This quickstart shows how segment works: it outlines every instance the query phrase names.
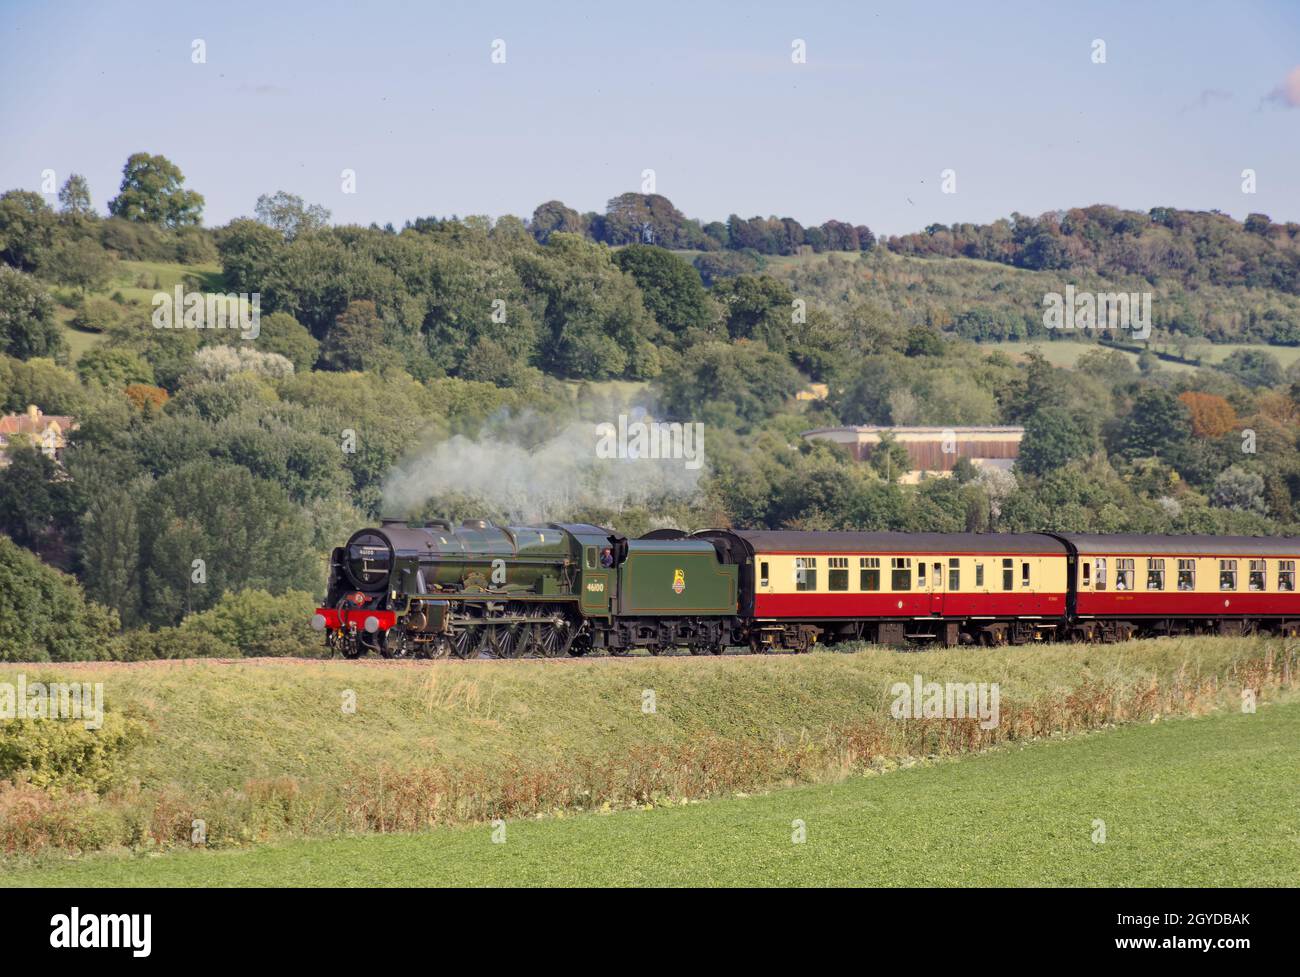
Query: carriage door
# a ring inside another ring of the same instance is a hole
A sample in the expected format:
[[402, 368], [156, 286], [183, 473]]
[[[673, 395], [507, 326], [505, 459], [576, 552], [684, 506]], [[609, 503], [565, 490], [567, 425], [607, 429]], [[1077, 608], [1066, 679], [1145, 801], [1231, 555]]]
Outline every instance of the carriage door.
[[944, 564], [939, 561], [934, 561], [931, 566], [930, 583], [930, 613], [935, 616], [943, 616], [944, 576]]

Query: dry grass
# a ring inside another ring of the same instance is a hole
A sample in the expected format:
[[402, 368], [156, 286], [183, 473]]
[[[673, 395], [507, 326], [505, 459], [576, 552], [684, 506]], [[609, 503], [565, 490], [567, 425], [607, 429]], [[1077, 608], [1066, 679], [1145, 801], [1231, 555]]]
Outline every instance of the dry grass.
[[[0, 850], [12, 854], [119, 847], [141, 850], [192, 845], [199, 821], [208, 846], [238, 845], [288, 837], [419, 830], [438, 825], [672, 804], [798, 784], [827, 783], [996, 748], [1004, 744], [1217, 710], [1240, 711], [1243, 688], [1268, 702], [1295, 690], [1300, 645], [1254, 639], [1193, 639], [1083, 649], [1035, 648], [977, 652], [822, 654], [802, 657], [558, 663], [432, 663], [421, 668], [359, 669], [343, 663], [110, 670], [109, 704], [151, 727], [118, 783], [100, 793], [39, 789], [18, 776], [0, 789]], [[1001, 722], [986, 730], [974, 719], [893, 719], [890, 685], [918, 673], [928, 681], [999, 682]], [[338, 715], [338, 690], [346, 686], [358, 699], [356, 716]], [[657, 690], [658, 713], [641, 713], [641, 689]]]

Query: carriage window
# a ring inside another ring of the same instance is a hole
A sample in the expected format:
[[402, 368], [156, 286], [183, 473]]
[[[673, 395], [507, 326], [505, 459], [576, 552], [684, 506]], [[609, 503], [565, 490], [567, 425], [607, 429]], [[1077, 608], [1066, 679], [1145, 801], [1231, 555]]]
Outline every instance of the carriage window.
[[829, 570], [828, 577], [828, 586], [830, 591], [848, 591], [848, 557], [830, 557], [828, 561]]
[[1163, 591], [1165, 582], [1165, 561], [1162, 559], [1148, 559], [1147, 564], [1147, 581], [1146, 586], [1147, 590]]
[[922, 560], [917, 567], [917, 579], [918, 587], [923, 588], [926, 586], [927, 579], [926, 572], [927, 564]]
[[769, 563], [763, 560], [760, 564], [760, 587], [769, 587]]
[[1091, 564], [1086, 562], [1081, 564], [1082, 570], [1082, 585], [1086, 587], [1091, 585]]
[[1249, 560], [1249, 570], [1248, 589], [1251, 591], [1262, 591], [1266, 590], [1266, 570], [1267, 564], [1265, 560]]
[[1231, 591], [1237, 589], [1237, 560], [1219, 560], [1220, 580], [1220, 591]]
[[795, 558], [794, 565], [795, 582], [797, 591], [816, 591], [817, 584], [816, 558], [805, 557], [801, 558]]
[[912, 560], [908, 558], [891, 558], [891, 589], [895, 591], [907, 591], [911, 589], [911, 570]]
[[960, 560], [952, 557], [948, 562], [949, 571], [948, 574], [948, 591], [955, 591], [959, 589], [960, 583]]
[[1130, 558], [1119, 558], [1116, 562], [1116, 591], [1132, 591], [1135, 587], [1135, 560]]
[[1027, 588], [1030, 584], [1030, 580], [1031, 564], [1028, 562], [1022, 562], [1021, 567], [1021, 585]]
[[1192, 559], [1178, 559], [1178, 576], [1177, 585], [1179, 591], [1194, 591], [1196, 586], [1196, 561]]
[[860, 558], [860, 590], [865, 591], [879, 591], [881, 581], [880, 560], [877, 556], [868, 558]]
[[984, 587], [984, 565], [981, 563], [977, 563], [975, 570], [975, 584], [976, 588], [980, 588]]
[[1278, 590], [1284, 592], [1294, 592], [1295, 588], [1295, 560], [1283, 560], [1279, 561], [1278, 580]]
[[1014, 585], [1014, 561], [1011, 559], [1003, 559], [1002, 564], [1003, 572], [1002, 589], [1008, 591], [1013, 589]]
[[1099, 558], [1095, 560], [1095, 575], [1094, 582], [1096, 590], [1102, 591], [1106, 590], [1107, 584], [1107, 558]]

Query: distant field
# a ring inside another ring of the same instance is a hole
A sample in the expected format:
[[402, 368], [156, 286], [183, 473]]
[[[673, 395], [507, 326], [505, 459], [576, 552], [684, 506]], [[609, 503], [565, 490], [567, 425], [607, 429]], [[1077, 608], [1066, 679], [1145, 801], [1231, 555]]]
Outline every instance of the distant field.
[[[95, 858], [23, 868], [0, 877], [5, 885], [116, 886], [757, 885], [982, 886], [1289, 886], [1300, 876], [1300, 750], [1300, 703], [1266, 706], [1254, 715], [1230, 714], [1130, 727], [1068, 739], [1007, 747], [983, 756], [848, 780], [844, 783], [639, 812], [508, 822], [503, 843], [493, 843], [489, 825], [408, 835], [292, 843], [229, 853], [190, 852], [153, 858]], [[793, 843], [798, 821], [807, 840]]]
[[[151, 312], [153, 295], [158, 291], [170, 291], [187, 274], [200, 276], [204, 282], [204, 289], [215, 291], [223, 288], [220, 265], [214, 263], [191, 265], [165, 262], [125, 261], [119, 262], [116, 274], [106, 287], [87, 294], [105, 298], [118, 294], [128, 302], [137, 303], [143, 311]], [[71, 303], [77, 298], [71, 289], [58, 288], [53, 293], [59, 304], [56, 309], [56, 318], [63, 326], [70, 353], [69, 359], [74, 365], [84, 353], [104, 340], [102, 334], [77, 329], [70, 324], [75, 311]]]
[[[1023, 356], [1032, 349], [1038, 349], [1049, 362], [1058, 367], [1074, 368], [1080, 356], [1093, 349], [1103, 348], [1091, 343], [1063, 341], [1045, 341], [1041, 342], [1002, 342], [981, 344], [981, 348], [989, 350], [998, 349], [1014, 357]], [[1210, 365], [1221, 362], [1237, 350], [1261, 350], [1275, 357], [1284, 369], [1300, 359], [1300, 347], [1287, 347], [1252, 344], [1211, 344], [1205, 343], [1191, 349], [1189, 355], [1200, 356], [1205, 364]], [[1179, 372], [1189, 372], [1197, 369], [1191, 365], [1161, 360], [1159, 364], [1159, 369]], [[1138, 355], [1125, 351], [1120, 351], [1136, 365]]]

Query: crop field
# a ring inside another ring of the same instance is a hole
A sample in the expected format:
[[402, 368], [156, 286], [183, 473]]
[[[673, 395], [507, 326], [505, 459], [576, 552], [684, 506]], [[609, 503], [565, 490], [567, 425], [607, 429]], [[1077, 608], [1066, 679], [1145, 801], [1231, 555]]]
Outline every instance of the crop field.
[[1253, 715], [1225, 713], [1206, 718], [1163, 720], [1065, 739], [1011, 745], [956, 762], [926, 763], [880, 776], [855, 777], [837, 784], [608, 815], [591, 814], [376, 837], [294, 842], [235, 852], [191, 852], [159, 857], [102, 857], [29, 865], [4, 877], [6, 884], [79, 886], [474, 885], [810, 885], [1209, 886], [1292, 885], [1300, 874], [1300, 702], [1265, 706]]
[[[73, 723], [21, 720], [0, 725], [0, 864], [16, 873], [96, 852], [175, 858], [199, 834], [208, 849], [231, 850], [272, 843], [437, 830], [447, 839], [478, 837], [446, 832], [499, 819], [513, 825], [583, 814], [688, 808], [703, 801], [812, 785], [851, 785], [906, 766], [965, 764], [969, 755], [1178, 717], [1241, 713], [1244, 690], [1261, 703], [1287, 702], [1295, 692], [1300, 646], [1278, 640], [1199, 638], [1136, 642], [1120, 645], [938, 650], [905, 654], [881, 648], [800, 656], [403, 663], [255, 659], [0, 666], [0, 682], [102, 682], [106, 721], [96, 734]], [[997, 721], [893, 716], [894, 685], [922, 681], [998, 685]]]

